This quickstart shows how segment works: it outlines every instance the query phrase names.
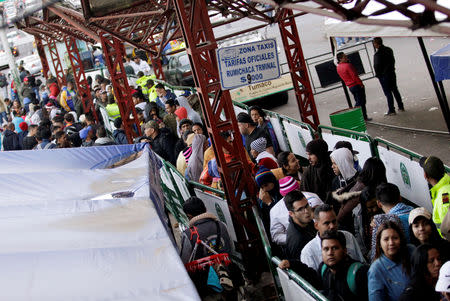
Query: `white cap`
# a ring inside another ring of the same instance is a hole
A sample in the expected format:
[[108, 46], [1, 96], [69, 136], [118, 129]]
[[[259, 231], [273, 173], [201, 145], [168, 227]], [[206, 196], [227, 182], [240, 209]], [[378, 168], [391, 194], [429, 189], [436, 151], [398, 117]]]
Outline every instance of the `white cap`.
[[304, 191], [302, 192], [307, 200], [310, 207], [313, 208], [314, 208], [320, 205], [325, 204], [323, 202], [317, 194], [309, 192], [304, 192]]
[[450, 292], [450, 261], [447, 261], [440, 269], [438, 281], [437, 281], [435, 290], [438, 292]]

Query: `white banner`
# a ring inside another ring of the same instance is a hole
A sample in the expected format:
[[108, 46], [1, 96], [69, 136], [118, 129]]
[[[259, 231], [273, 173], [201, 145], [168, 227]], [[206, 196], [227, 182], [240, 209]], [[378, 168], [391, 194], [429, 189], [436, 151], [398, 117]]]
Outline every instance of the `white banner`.
[[280, 147], [281, 151], [287, 151], [290, 149], [289, 148], [285, 140], [285, 137], [282, 130], [282, 126], [278, 118], [276, 117], [269, 117], [270, 121], [274, 130], [274, 132], [277, 138], [278, 143]]
[[287, 301], [296, 301], [298, 300], [307, 301], [309, 300], [313, 301], [317, 300], [301, 287], [294, 281], [290, 279], [287, 273], [279, 268], [277, 268], [277, 270], [285, 299]]
[[227, 226], [228, 232], [232, 240], [237, 242], [237, 239], [232, 220], [228, 205], [226, 200], [210, 193], [205, 192], [199, 189], [195, 188], [194, 190], [197, 197], [201, 199], [204, 203], [206, 207], [208, 212], [215, 214], [219, 219], [221, 221]]
[[357, 156], [359, 160], [359, 164], [362, 168], [364, 164], [367, 159], [373, 156], [371, 151], [370, 142], [366, 141], [358, 140], [353, 138], [330, 133], [322, 132], [322, 138], [328, 143], [329, 151], [333, 151], [335, 144], [339, 141], [347, 141], [351, 143], [354, 150], [358, 151], [359, 153]]
[[427, 182], [424, 177], [423, 171], [418, 162], [414, 161], [407, 157], [379, 145], [378, 148], [379, 157], [384, 163], [386, 167], [386, 173], [388, 182], [398, 185], [401, 195], [417, 205], [427, 208], [432, 213], [432, 204]]
[[302, 157], [307, 158], [306, 151], [306, 146], [309, 142], [313, 140], [311, 133], [308, 129], [305, 129], [300, 126], [290, 123], [283, 119], [283, 123], [286, 133], [288, 139], [293, 153]]
[[220, 48], [216, 50], [217, 58], [219, 65], [219, 73], [222, 87], [224, 90], [231, 89], [247, 85], [264, 82], [273, 79], [279, 78], [281, 74], [279, 64], [276, 41], [274, 38], [261, 41]]
[[170, 168], [170, 172], [171, 172], [173, 177], [182, 196], [184, 201], [186, 201], [191, 195], [187, 186], [186, 180], [185, 178], [180, 176], [178, 173], [171, 169]]

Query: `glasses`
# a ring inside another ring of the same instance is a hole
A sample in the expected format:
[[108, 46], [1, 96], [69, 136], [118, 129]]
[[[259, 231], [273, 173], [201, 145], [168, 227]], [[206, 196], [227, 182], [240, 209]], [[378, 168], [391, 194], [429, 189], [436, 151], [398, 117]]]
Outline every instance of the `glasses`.
[[293, 210], [293, 212], [297, 212], [299, 213], [303, 211], [308, 211], [308, 210], [310, 207], [308, 203], [306, 205], [295, 210]]

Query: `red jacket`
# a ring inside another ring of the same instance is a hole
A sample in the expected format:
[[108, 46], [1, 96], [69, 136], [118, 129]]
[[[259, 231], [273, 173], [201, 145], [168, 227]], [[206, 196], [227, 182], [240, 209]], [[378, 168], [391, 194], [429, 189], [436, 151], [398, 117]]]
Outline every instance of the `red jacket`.
[[53, 84], [50, 84], [49, 88], [50, 96], [54, 97], [55, 98], [57, 97], [60, 91], [60, 90], [57, 84], [55, 83], [51, 83]]
[[337, 66], [337, 72], [346, 85], [350, 88], [357, 85], [363, 86], [363, 84], [360, 78], [359, 77], [357, 72], [354, 66], [350, 63], [339, 63]]

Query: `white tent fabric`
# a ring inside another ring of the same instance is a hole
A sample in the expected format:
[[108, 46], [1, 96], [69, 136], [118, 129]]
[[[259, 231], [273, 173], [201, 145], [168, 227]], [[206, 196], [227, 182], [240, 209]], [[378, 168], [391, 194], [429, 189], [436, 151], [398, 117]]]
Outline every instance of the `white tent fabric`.
[[[324, 27], [327, 37], [388, 37], [443, 37], [447, 36], [446, 34], [437, 32], [430, 29], [424, 29], [412, 30], [406, 27], [397, 26], [375, 25], [369, 25], [353, 22], [345, 22], [330, 18], [325, 18]], [[382, 20], [398, 22], [408, 22], [408, 18], [398, 12], [391, 12], [369, 19], [378, 20]], [[371, 0], [363, 11], [363, 14], [368, 15], [385, 7], [384, 5]], [[410, 9], [415, 12], [422, 12], [425, 8], [421, 5], [414, 5], [408, 9]], [[445, 7], [450, 8], [450, 2], [447, 0], [438, 0], [437, 3]], [[352, 3], [343, 5], [346, 8], [352, 8], [355, 4], [353, 1]], [[444, 16], [443, 14], [437, 13], [435, 15], [438, 20], [441, 20]], [[399, 3], [403, 0], [389, 0], [393, 3]], [[449, 24], [442, 23], [440, 26], [450, 27]]]
[[[161, 206], [162, 194], [160, 190], [158, 170], [160, 162], [147, 146], [101, 147], [39, 151], [0, 152], [0, 162], [7, 162], [0, 175], [0, 280], [0, 294], [4, 300], [199, 300], [198, 295], [183, 265], [160, 217], [163, 211]], [[137, 159], [117, 168], [107, 169], [91, 168], [97, 166], [105, 167], [143, 148], [143, 152]], [[111, 194], [117, 192], [128, 192], [132, 197], [114, 198]], [[54, 161], [40, 169], [32, 162], [46, 162], [52, 157]]]

